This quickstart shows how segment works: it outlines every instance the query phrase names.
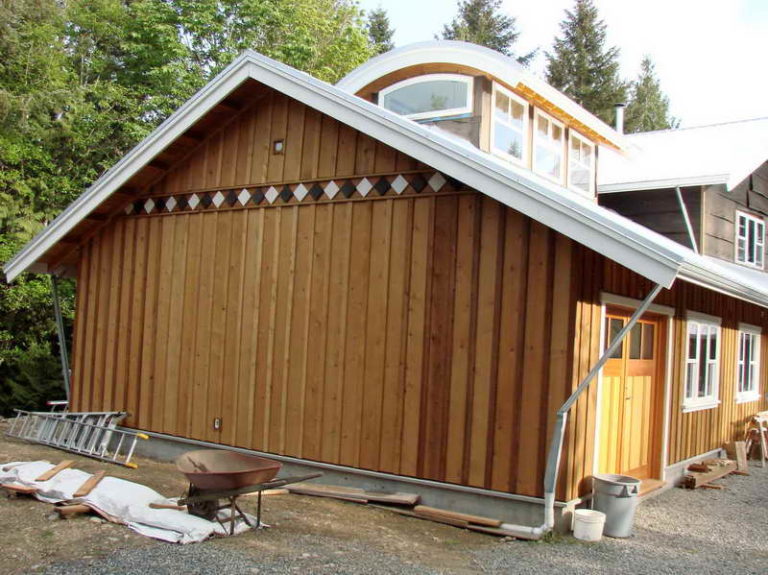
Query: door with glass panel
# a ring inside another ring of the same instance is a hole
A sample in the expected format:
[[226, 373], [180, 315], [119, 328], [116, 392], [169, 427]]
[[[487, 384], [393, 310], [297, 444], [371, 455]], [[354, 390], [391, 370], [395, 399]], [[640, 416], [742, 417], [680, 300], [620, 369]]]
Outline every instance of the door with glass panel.
[[[663, 372], [663, 319], [649, 314], [642, 317], [605, 364], [601, 380], [599, 470], [605, 473], [619, 473], [643, 479], [654, 478], [657, 474], [661, 434], [660, 407]], [[618, 309], [608, 308], [605, 321], [606, 347], [629, 320], [631, 312]]]

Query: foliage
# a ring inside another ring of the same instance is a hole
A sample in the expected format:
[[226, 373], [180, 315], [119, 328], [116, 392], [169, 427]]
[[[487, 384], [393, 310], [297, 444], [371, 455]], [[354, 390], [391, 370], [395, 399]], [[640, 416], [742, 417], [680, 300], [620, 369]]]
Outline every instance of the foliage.
[[[247, 47], [333, 83], [372, 54], [362, 13], [354, 0], [0, 0], [0, 263], [4, 263], [103, 172]], [[11, 285], [0, 281], [0, 413], [14, 406], [40, 407], [40, 400], [61, 396], [61, 377], [48, 277], [25, 274]], [[64, 319], [70, 331], [73, 314], [73, 285], [62, 284]]]
[[370, 12], [367, 16], [367, 29], [369, 40], [373, 50], [377, 55], [392, 50], [394, 47], [393, 39], [394, 31], [390, 26], [390, 22], [386, 10], [380, 7]]
[[619, 49], [615, 47], [606, 47], [606, 25], [599, 17], [598, 11], [592, 0], [576, 0], [573, 11], [566, 10], [566, 17], [560, 24], [561, 35], [555, 39], [553, 51], [546, 53], [547, 63], [546, 77], [548, 82], [607, 123], [613, 124], [614, 106], [626, 100], [627, 87], [619, 74]]
[[655, 68], [651, 58], [647, 56], [642, 60], [640, 72], [637, 79], [630, 85], [630, 96], [625, 115], [625, 132], [629, 133], [676, 128], [679, 124], [678, 120], [671, 116], [669, 112], [669, 98], [661, 91], [660, 83], [655, 74]]
[[[443, 39], [465, 41], [485, 46], [508, 56], [515, 56], [513, 47], [521, 33], [517, 29], [516, 18], [500, 12], [501, 8], [501, 0], [459, 0], [458, 7], [458, 13], [451, 23], [444, 25], [442, 35]], [[515, 57], [520, 64], [528, 65], [535, 56], [537, 49], [524, 55]]]

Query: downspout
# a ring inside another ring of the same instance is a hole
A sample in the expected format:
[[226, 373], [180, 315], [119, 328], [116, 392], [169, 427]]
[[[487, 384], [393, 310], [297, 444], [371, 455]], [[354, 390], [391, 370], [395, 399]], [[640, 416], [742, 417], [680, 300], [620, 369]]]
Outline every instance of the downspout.
[[548, 455], [544, 481], [544, 523], [538, 527], [503, 524], [502, 528], [517, 534], [520, 538], [531, 539], [539, 539], [554, 528], [554, 515], [555, 493], [562, 450], [564, 434], [569, 410], [588, 387], [640, 318], [647, 310], [664, 287], [657, 283], [633, 314], [627, 323], [620, 331], [573, 393], [560, 408], [557, 413], [554, 431]]
[[70, 374], [68, 352], [66, 342], [64, 324], [62, 316], [58, 291], [57, 277], [51, 274], [51, 285], [52, 295], [60, 353], [60, 359], [66, 397], [68, 403], [70, 398]]
[[693, 251], [698, 254], [699, 251], [695, 236], [688, 212], [679, 185], [675, 189], [677, 198], [683, 217], [689, 237]]

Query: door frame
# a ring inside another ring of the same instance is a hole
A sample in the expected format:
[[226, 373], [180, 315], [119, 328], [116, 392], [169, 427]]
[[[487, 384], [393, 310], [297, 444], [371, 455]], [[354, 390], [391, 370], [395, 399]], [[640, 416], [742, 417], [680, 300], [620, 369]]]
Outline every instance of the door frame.
[[[646, 311], [652, 314], [662, 316], [666, 324], [664, 358], [659, 367], [664, 372], [662, 390], [654, 409], [661, 412], [661, 418], [662, 428], [660, 433], [656, 430], [653, 440], [658, 457], [652, 462], [653, 478], [665, 480], [668, 456], [670, 408], [673, 368], [675, 310], [671, 307], [652, 303]], [[607, 342], [605, 333], [606, 313], [608, 307], [615, 307], [622, 308], [632, 313], [643, 303], [639, 300], [605, 292], [600, 292], [600, 299], [601, 308], [600, 317], [599, 349], [603, 350]], [[599, 472], [601, 425], [603, 370], [599, 371], [597, 378], [596, 418], [593, 451], [593, 474]]]

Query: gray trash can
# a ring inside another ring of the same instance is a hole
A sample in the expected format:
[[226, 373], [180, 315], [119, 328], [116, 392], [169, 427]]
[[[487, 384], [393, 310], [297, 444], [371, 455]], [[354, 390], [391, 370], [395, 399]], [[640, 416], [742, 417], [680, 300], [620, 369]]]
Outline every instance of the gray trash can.
[[633, 477], [613, 474], [596, 474], [594, 478], [593, 488], [594, 492], [593, 509], [602, 512], [606, 515], [604, 534], [611, 537], [623, 538], [631, 536], [636, 508], [638, 501], [641, 481]]

